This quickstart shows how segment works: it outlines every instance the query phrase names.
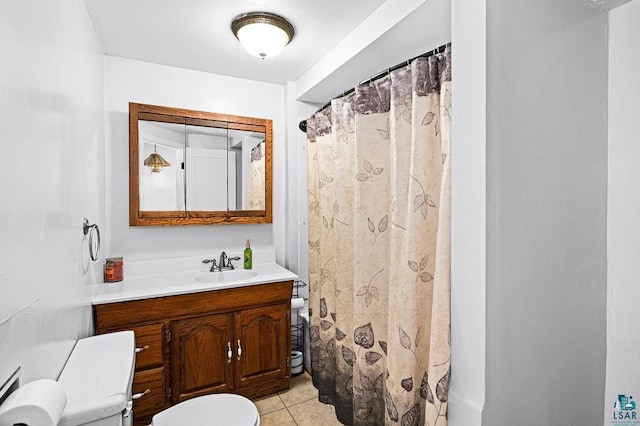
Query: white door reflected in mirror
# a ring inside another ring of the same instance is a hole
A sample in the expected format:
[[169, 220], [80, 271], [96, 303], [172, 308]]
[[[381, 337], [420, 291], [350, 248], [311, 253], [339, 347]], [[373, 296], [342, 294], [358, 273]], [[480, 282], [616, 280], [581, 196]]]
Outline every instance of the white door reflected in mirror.
[[204, 211], [220, 211], [228, 209], [235, 210], [236, 201], [235, 197], [235, 153], [224, 150], [186, 147], [186, 167], [187, 177], [186, 181], [187, 205], [187, 210]]

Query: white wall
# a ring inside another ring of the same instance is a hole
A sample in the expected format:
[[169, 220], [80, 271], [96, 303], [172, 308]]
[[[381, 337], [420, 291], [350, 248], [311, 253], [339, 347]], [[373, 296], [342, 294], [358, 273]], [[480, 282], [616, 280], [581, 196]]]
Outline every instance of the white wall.
[[0, 109], [4, 117], [0, 121], [0, 140], [2, 144], [0, 200], [0, 361], [0, 383], [4, 382], [17, 366], [22, 366], [22, 383], [41, 378], [56, 378], [65, 362], [76, 339], [92, 333], [90, 301], [95, 290], [94, 283], [102, 279], [101, 265], [88, 264], [87, 241], [82, 232], [82, 221], [85, 216], [104, 230], [104, 125], [103, 102], [103, 58], [82, 0], [55, 2], [44, 0], [0, 1]]
[[[201, 254], [210, 252], [214, 256], [219, 249], [243, 249], [246, 237], [252, 239], [253, 246], [275, 246], [277, 259], [280, 263], [284, 263], [285, 253], [285, 112], [284, 86], [247, 80], [132, 60], [106, 56], [105, 61], [105, 94], [107, 161], [106, 167], [107, 183], [106, 211], [108, 228], [107, 237], [107, 255], [125, 256], [125, 272], [127, 260]], [[273, 224], [212, 226], [159, 227], [129, 227], [128, 220], [129, 199], [128, 190], [128, 102], [134, 102], [263, 118], [273, 120]]]
[[602, 422], [606, 342], [607, 69], [607, 14], [579, 0], [542, 0], [534, 2], [505, 0], [487, 1], [487, 257], [486, 388], [483, 424], [494, 426], [509, 425], [596, 425]]
[[452, 370], [448, 408], [449, 426], [473, 426], [481, 424], [485, 397], [486, 259], [486, 99], [486, 0], [452, 0], [452, 102], [455, 117], [452, 121], [452, 142], [451, 275], [451, 359]]
[[324, 104], [334, 97], [383, 70], [440, 46], [451, 41], [451, 0], [388, 0], [382, 5], [296, 81], [296, 100]]
[[[286, 84], [287, 142], [287, 224], [287, 260], [286, 267], [300, 275], [300, 280], [308, 281], [308, 232], [307, 221], [308, 217], [307, 194], [307, 167], [306, 134], [299, 129], [298, 123], [310, 117], [322, 105], [302, 102], [296, 100], [296, 83], [291, 81]], [[308, 288], [303, 290], [303, 296], [307, 298]]]
[[[298, 125], [300, 121], [305, 120], [317, 111], [322, 105], [296, 101], [296, 83], [287, 81], [287, 114], [288, 126], [287, 130], [288, 138], [287, 160], [288, 164], [287, 213], [287, 268], [297, 273], [302, 281], [308, 284], [308, 204], [307, 181], [307, 134], [300, 130]], [[308, 298], [308, 285], [298, 289], [298, 297]]]
[[640, 365], [638, 361], [640, 354], [640, 317], [638, 313], [640, 265], [638, 258], [640, 254], [640, 155], [640, 121], [637, 116], [640, 111], [640, 57], [637, 50], [640, 45], [640, 0], [635, 0], [609, 12], [609, 145], [607, 243], [608, 254], [607, 371], [604, 416], [605, 424], [609, 425], [613, 417], [613, 405], [619, 394], [633, 395], [637, 403], [640, 398]]

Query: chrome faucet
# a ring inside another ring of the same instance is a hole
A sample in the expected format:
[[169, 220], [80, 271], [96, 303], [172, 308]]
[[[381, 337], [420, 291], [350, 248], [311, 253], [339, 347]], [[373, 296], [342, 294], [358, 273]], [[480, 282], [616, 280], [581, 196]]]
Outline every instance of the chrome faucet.
[[228, 257], [226, 253], [227, 252], [222, 251], [220, 255], [218, 266], [219, 270], [231, 270], [235, 269], [234, 265], [230, 262], [233, 260], [240, 260], [240, 257], [236, 256], [237, 257]]
[[211, 263], [210, 272], [213, 272], [227, 270], [234, 270], [235, 268], [231, 261], [238, 260], [242, 259], [238, 256], [234, 257], [228, 257], [225, 251], [222, 252], [217, 263], [215, 259], [205, 259], [201, 262], [205, 264]]
[[228, 257], [225, 251], [222, 251], [219, 258], [219, 262], [218, 262], [220, 270], [221, 270], [227, 266], [226, 264], [228, 261]]

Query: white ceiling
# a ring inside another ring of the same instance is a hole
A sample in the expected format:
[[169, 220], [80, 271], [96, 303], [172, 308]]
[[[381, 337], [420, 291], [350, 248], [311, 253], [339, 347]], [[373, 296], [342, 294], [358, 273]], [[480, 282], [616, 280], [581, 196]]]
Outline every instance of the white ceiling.
[[356, 29], [346, 37], [328, 54], [296, 81], [296, 100], [324, 104], [329, 100], [375, 74], [451, 41], [451, 0], [387, 0]]
[[[381, 5], [386, 0], [240, 0], [84, 0], [105, 54], [190, 69], [279, 84], [289, 81], [295, 81]], [[296, 29], [295, 37], [282, 53], [274, 58], [263, 60], [252, 56], [244, 51], [230, 29], [231, 20], [239, 14], [253, 11], [265, 11], [278, 14], [288, 19]]]

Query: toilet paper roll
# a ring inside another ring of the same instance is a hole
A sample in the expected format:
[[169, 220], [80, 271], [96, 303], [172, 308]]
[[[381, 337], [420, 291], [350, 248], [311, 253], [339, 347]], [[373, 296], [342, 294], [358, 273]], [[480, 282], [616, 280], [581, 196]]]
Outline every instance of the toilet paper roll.
[[291, 299], [291, 308], [292, 310], [301, 309], [304, 305], [304, 299], [302, 298], [295, 298]]
[[15, 424], [20, 424], [44, 426], [56, 426], [60, 419], [66, 404], [66, 393], [63, 386], [59, 383], [52, 380], [44, 379], [28, 383], [14, 391], [5, 401], [0, 408], [0, 426], [11, 426]]

